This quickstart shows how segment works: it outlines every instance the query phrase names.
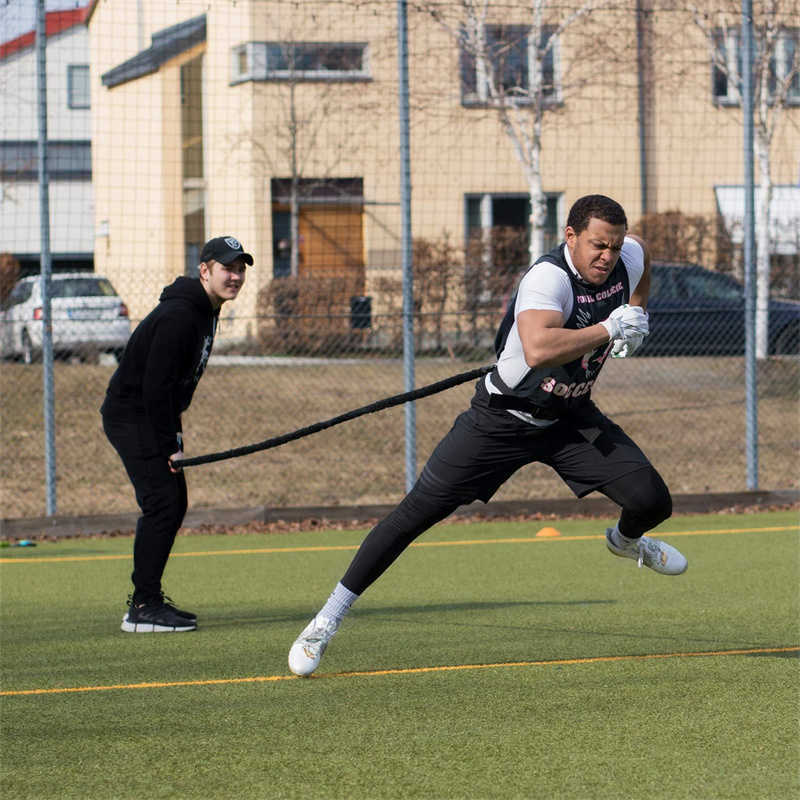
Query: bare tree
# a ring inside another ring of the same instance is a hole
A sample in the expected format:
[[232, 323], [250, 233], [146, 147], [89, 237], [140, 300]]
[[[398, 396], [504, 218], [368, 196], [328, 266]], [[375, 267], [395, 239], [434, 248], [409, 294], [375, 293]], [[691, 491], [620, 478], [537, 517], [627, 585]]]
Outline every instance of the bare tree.
[[[323, 84], [319, 89], [315, 102], [300, 102], [298, 96], [306, 82], [296, 62], [296, 56], [291, 41], [280, 45], [287, 73], [281, 84], [281, 102], [274, 110], [269, 128], [256, 133], [250, 142], [256, 155], [256, 163], [261, 165], [265, 175], [288, 175], [290, 226], [290, 276], [299, 276], [299, 259], [300, 251], [299, 228], [300, 208], [303, 195], [313, 192], [313, 187], [308, 181], [307, 162], [321, 151], [319, 139], [327, 120], [339, 103], [339, 86], [335, 84]], [[318, 170], [314, 170], [314, 178], [323, 179], [334, 175], [339, 162], [340, 152], [327, 147], [328, 160], [322, 174]]]
[[[422, 2], [414, 4], [417, 11], [429, 15], [458, 42], [463, 57], [468, 58], [475, 72], [475, 103], [492, 109], [509, 141], [526, 178], [531, 204], [529, 254], [532, 261], [543, 251], [547, 205], [542, 180], [542, 131], [545, 114], [557, 111], [566, 96], [585, 85], [587, 73], [567, 75], [555, 58], [563, 34], [578, 22], [609, 5], [608, 0], [579, 0], [574, 9], [554, 8], [545, 0], [512, 3], [489, 0], [460, 0], [452, 3]], [[504, 26], [499, 22], [508, 18], [511, 7], [525, 18], [524, 26]], [[525, 69], [514, 70], [515, 60], [523, 47], [526, 53]], [[604, 56], [607, 62], [614, 51], [607, 47]], [[586, 63], [584, 59], [574, 59], [571, 64]]]
[[[290, 217], [290, 276], [297, 277], [299, 273], [299, 221], [302, 204], [322, 186], [330, 188], [329, 180], [337, 175], [343, 161], [353, 156], [356, 137], [347, 123], [365, 118], [377, 108], [368, 93], [354, 89], [358, 84], [338, 77], [357, 75], [364, 69], [362, 62], [363, 54], [358, 45], [343, 43], [309, 42], [292, 31], [280, 29], [281, 42], [252, 42], [247, 53], [249, 76], [261, 83], [262, 102], [269, 112], [263, 115], [264, 122], [237, 137], [231, 144], [247, 151], [248, 165], [260, 171], [264, 178], [281, 178], [286, 192]], [[331, 126], [331, 120], [338, 117], [343, 120], [342, 126]]]
[[[757, 289], [756, 312], [756, 356], [761, 359], [768, 355], [768, 304], [770, 287], [770, 209], [772, 201], [771, 144], [779, 122], [790, 103], [796, 103], [800, 95], [800, 38], [797, 25], [800, 18], [800, 1], [792, 0], [763, 0], [755, 6], [753, 23], [754, 39], [752, 70], [753, 84], [755, 155], [761, 199], [756, 209], [756, 283]], [[694, 23], [704, 35], [713, 68], [726, 84], [725, 102], [740, 105], [743, 91], [741, 63], [741, 5], [739, 0], [715, 0], [701, 7], [692, 4], [689, 8]]]

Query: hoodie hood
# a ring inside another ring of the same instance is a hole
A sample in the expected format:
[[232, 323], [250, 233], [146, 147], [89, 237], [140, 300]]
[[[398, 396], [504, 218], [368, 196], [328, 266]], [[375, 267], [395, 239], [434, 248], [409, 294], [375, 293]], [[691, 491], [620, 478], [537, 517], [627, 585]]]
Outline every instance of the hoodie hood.
[[178, 276], [174, 282], [163, 289], [159, 298], [160, 302], [172, 300], [181, 300], [188, 301], [199, 310], [206, 313], [213, 308], [209, 298], [199, 279], [182, 276]]

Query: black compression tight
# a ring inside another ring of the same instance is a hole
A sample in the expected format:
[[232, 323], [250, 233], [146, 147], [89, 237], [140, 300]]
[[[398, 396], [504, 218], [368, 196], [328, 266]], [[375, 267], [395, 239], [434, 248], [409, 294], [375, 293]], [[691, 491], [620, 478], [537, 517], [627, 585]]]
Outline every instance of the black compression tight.
[[435, 524], [449, 516], [460, 504], [459, 502], [443, 502], [441, 498], [434, 498], [421, 488], [419, 481], [396, 508], [372, 529], [362, 543], [341, 581], [346, 588], [359, 595], [385, 571], [412, 541]]
[[[344, 586], [359, 596], [389, 567], [414, 539], [455, 511], [464, 501], [438, 496], [421, 480], [391, 513], [375, 526], [363, 541], [341, 581]], [[643, 467], [604, 486], [600, 490], [622, 508], [619, 526], [621, 533], [630, 538], [636, 538], [668, 518], [672, 512], [672, 503], [669, 491], [659, 473], [653, 467]]]
[[637, 538], [670, 517], [672, 513], [672, 500], [668, 489], [660, 475], [652, 466], [647, 466], [628, 474], [603, 487], [599, 490], [622, 508], [619, 524], [620, 533], [629, 538]]

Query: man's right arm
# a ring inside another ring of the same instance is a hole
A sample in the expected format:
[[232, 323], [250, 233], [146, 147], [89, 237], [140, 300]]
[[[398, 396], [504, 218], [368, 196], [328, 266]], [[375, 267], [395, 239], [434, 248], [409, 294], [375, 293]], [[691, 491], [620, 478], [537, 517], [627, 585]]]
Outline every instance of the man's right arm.
[[529, 309], [519, 313], [516, 321], [527, 365], [532, 368], [540, 366], [556, 366], [568, 363], [610, 341], [609, 330], [601, 323], [580, 329], [568, 329], [563, 327], [565, 321], [562, 313], [554, 310], [541, 310]]

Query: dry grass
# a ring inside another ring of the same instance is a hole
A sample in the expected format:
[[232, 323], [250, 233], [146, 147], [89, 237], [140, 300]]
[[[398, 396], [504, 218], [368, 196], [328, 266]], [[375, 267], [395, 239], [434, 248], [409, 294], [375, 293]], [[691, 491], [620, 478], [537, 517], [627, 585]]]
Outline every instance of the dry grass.
[[[599, 405], [637, 440], [666, 479], [674, 494], [746, 490], [744, 362], [740, 359], [676, 358], [611, 361], [604, 371], [594, 396]], [[400, 407], [372, 414], [277, 448], [227, 461], [187, 468], [192, 507], [296, 506], [394, 503], [405, 489], [404, 410]], [[189, 456], [258, 442], [403, 391], [403, 365], [397, 361], [366, 361], [343, 364], [209, 367], [183, 424]], [[132, 491], [118, 458], [103, 436], [98, 409], [113, 368], [86, 364], [55, 365], [57, 492], [57, 513], [76, 515], [135, 511]], [[5, 519], [45, 514], [45, 473], [41, 367], [4, 362], [0, 367], [0, 444], [0, 501]], [[797, 466], [800, 437], [798, 410], [798, 361], [786, 359], [765, 361], [759, 372], [759, 489], [800, 489]], [[474, 389], [471, 382], [417, 402], [418, 469], [458, 413], [466, 407]], [[571, 497], [570, 492], [547, 467], [532, 464], [513, 477], [496, 496], [504, 500]], [[456, 361], [436, 360], [417, 362], [416, 385], [421, 386], [480, 365]]]

